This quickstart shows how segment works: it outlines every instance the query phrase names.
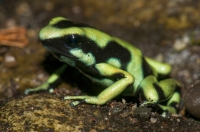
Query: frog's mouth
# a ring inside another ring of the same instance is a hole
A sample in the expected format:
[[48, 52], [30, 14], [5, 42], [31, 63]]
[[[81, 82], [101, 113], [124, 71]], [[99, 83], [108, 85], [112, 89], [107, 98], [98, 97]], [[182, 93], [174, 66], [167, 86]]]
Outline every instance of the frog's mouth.
[[76, 57], [72, 55], [67, 51], [61, 51], [64, 49], [59, 50], [61, 49], [56, 49], [56, 48], [49, 46], [44, 46], [52, 55], [61, 61], [63, 61], [63, 58], [66, 58], [75, 59], [73, 60], [78, 59]]

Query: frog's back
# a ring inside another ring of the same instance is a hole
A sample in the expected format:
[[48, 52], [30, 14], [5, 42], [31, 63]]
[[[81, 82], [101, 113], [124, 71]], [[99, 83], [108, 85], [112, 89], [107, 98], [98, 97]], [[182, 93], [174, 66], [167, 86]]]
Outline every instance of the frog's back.
[[[126, 57], [130, 59], [129, 60], [128, 62], [125, 58], [126, 61], [122, 63], [126, 63], [126, 66], [122, 69], [128, 72], [133, 75], [133, 76], [135, 80], [133, 85], [134, 89], [133, 93], [135, 93], [137, 89], [138, 86], [143, 79], [147, 76], [153, 74], [151, 69], [147, 62], [146, 62], [145, 58], [140, 50], [129, 43], [125, 41], [118, 38], [114, 38], [116, 42], [127, 50], [126, 52], [130, 54]], [[122, 52], [121, 54], [123, 54]]]

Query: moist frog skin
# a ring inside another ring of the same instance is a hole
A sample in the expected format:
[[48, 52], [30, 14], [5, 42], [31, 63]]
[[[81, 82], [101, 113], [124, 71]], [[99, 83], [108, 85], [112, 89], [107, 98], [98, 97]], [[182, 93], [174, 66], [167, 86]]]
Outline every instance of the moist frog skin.
[[92, 80], [104, 86], [103, 91], [96, 96], [83, 95], [85, 96], [65, 96], [64, 100], [74, 100], [71, 105], [75, 106], [82, 102], [90, 104], [102, 105], [121, 94], [129, 94], [134, 95], [141, 94], [144, 100], [143, 104], [141, 105], [152, 106], [156, 105], [165, 112], [176, 113], [175, 105], [180, 103], [180, 95], [177, 89], [180, 85], [177, 80], [170, 78], [157, 81], [158, 74], [165, 75], [169, 74], [171, 70], [171, 66], [165, 63], [162, 63], [142, 55], [142, 52], [131, 44], [119, 38], [111, 36], [97, 29], [85, 24], [74, 22], [62, 17], [56, 17], [51, 20], [48, 25], [40, 30], [39, 37], [44, 47], [50, 52], [59, 60], [65, 63], [62, 67], [52, 74], [46, 82], [37, 88], [29, 89], [25, 91], [26, 94], [37, 91], [46, 90], [50, 87], [50, 84], [56, 81], [61, 73], [66, 69], [67, 65], [77, 68], [79, 71]]

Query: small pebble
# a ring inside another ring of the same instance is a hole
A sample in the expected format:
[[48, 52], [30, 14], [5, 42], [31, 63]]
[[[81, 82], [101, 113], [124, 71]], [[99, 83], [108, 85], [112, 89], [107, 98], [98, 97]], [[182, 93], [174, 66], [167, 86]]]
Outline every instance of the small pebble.
[[6, 54], [4, 57], [4, 62], [3, 62], [5, 66], [6, 66], [10, 68], [16, 67], [17, 66], [17, 62], [15, 56], [14, 56], [10, 54]]

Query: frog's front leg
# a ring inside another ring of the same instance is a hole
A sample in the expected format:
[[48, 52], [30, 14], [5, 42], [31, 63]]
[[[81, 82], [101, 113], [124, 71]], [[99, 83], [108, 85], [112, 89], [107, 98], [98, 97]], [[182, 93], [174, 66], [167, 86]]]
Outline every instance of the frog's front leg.
[[[180, 86], [179, 82], [174, 79], [166, 79], [159, 82], [157, 80], [153, 75], [151, 75], [147, 77], [140, 83], [139, 88], [139, 89], [142, 93], [145, 100], [145, 102], [141, 105], [157, 105], [164, 111], [166, 111], [170, 113], [176, 113], [176, 110], [174, 104], [176, 104], [180, 103], [180, 94], [177, 92], [176, 91], [179, 86], [180, 88]], [[168, 100], [166, 105], [161, 105], [158, 103]]]
[[31, 93], [32, 92], [36, 92], [42, 90], [46, 90], [50, 88], [51, 84], [52, 84], [57, 81], [60, 76], [65, 70], [67, 67], [66, 63], [65, 65], [62, 66], [58, 69], [50, 76], [46, 82], [39, 86], [35, 88], [26, 89], [24, 93], [27, 94]]
[[70, 104], [74, 106], [82, 102], [83, 102], [91, 104], [96, 104], [100, 105], [104, 104], [115, 97], [122, 93], [126, 88], [134, 83], [134, 77], [129, 73], [114, 66], [110, 65], [106, 63], [95, 64], [95, 68], [99, 71], [100, 75], [106, 78], [115, 78], [116, 80], [116, 82], [115, 82], [111, 85], [105, 89], [97, 96], [65, 96], [64, 99], [82, 99], [82, 101], [75, 101]]

